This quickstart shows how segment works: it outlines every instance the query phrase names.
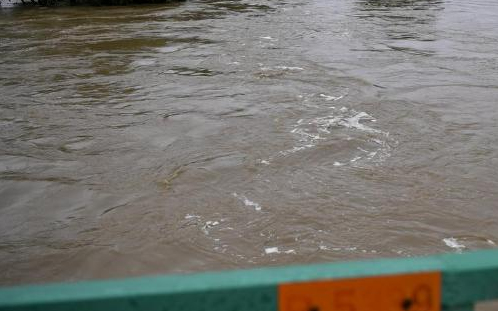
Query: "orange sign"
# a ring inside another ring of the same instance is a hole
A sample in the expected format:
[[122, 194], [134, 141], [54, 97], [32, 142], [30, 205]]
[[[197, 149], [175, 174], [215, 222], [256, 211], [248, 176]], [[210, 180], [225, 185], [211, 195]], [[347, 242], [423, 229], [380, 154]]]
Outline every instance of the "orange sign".
[[279, 311], [440, 311], [441, 299], [441, 272], [423, 273], [369, 277], [350, 279], [329, 280], [286, 284], [279, 285], [278, 292]]

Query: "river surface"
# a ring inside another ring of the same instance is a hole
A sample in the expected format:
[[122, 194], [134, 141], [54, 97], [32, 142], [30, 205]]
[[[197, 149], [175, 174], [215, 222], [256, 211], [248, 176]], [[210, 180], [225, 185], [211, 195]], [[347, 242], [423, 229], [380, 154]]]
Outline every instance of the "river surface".
[[494, 0], [273, 0], [221, 1], [192, 0], [174, 4], [115, 7], [4, 8], [0, 10], [0, 284], [4, 285], [213, 270], [386, 257], [402, 257], [497, 247], [498, 233], [498, 3]]

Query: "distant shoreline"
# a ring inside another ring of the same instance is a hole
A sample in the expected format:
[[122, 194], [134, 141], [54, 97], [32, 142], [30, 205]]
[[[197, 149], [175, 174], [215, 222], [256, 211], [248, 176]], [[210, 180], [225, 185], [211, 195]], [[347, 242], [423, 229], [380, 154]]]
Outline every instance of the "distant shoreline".
[[22, 1], [20, 0], [0, 0], [0, 8], [5, 8], [14, 7], [20, 5], [22, 5]]
[[133, 5], [138, 4], [154, 4], [173, 2], [181, 2], [187, 0], [23, 0], [0, 0], [0, 8], [12, 8], [26, 6], [76, 6], [80, 5], [97, 6]]

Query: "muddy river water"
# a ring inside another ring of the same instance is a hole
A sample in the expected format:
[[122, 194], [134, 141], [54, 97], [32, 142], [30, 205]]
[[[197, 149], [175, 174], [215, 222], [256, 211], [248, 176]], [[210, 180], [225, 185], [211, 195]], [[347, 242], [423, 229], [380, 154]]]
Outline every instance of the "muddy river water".
[[115, 7], [4, 8], [0, 10], [0, 281], [2, 285], [214, 270], [385, 257], [400, 257], [498, 247], [498, 232], [498, 3], [493, 0], [191, 0], [173, 4]]

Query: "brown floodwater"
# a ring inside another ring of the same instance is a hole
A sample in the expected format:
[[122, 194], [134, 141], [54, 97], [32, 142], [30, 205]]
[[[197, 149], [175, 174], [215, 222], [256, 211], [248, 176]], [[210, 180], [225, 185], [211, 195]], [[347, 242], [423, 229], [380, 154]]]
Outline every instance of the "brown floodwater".
[[496, 247], [498, 234], [498, 3], [493, 0], [217, 0], [194, 0], [172, 4], [117, 7], [0, 8], [0, 284], [4, 285], [213, 270], [384, 257], [402, 257]]

